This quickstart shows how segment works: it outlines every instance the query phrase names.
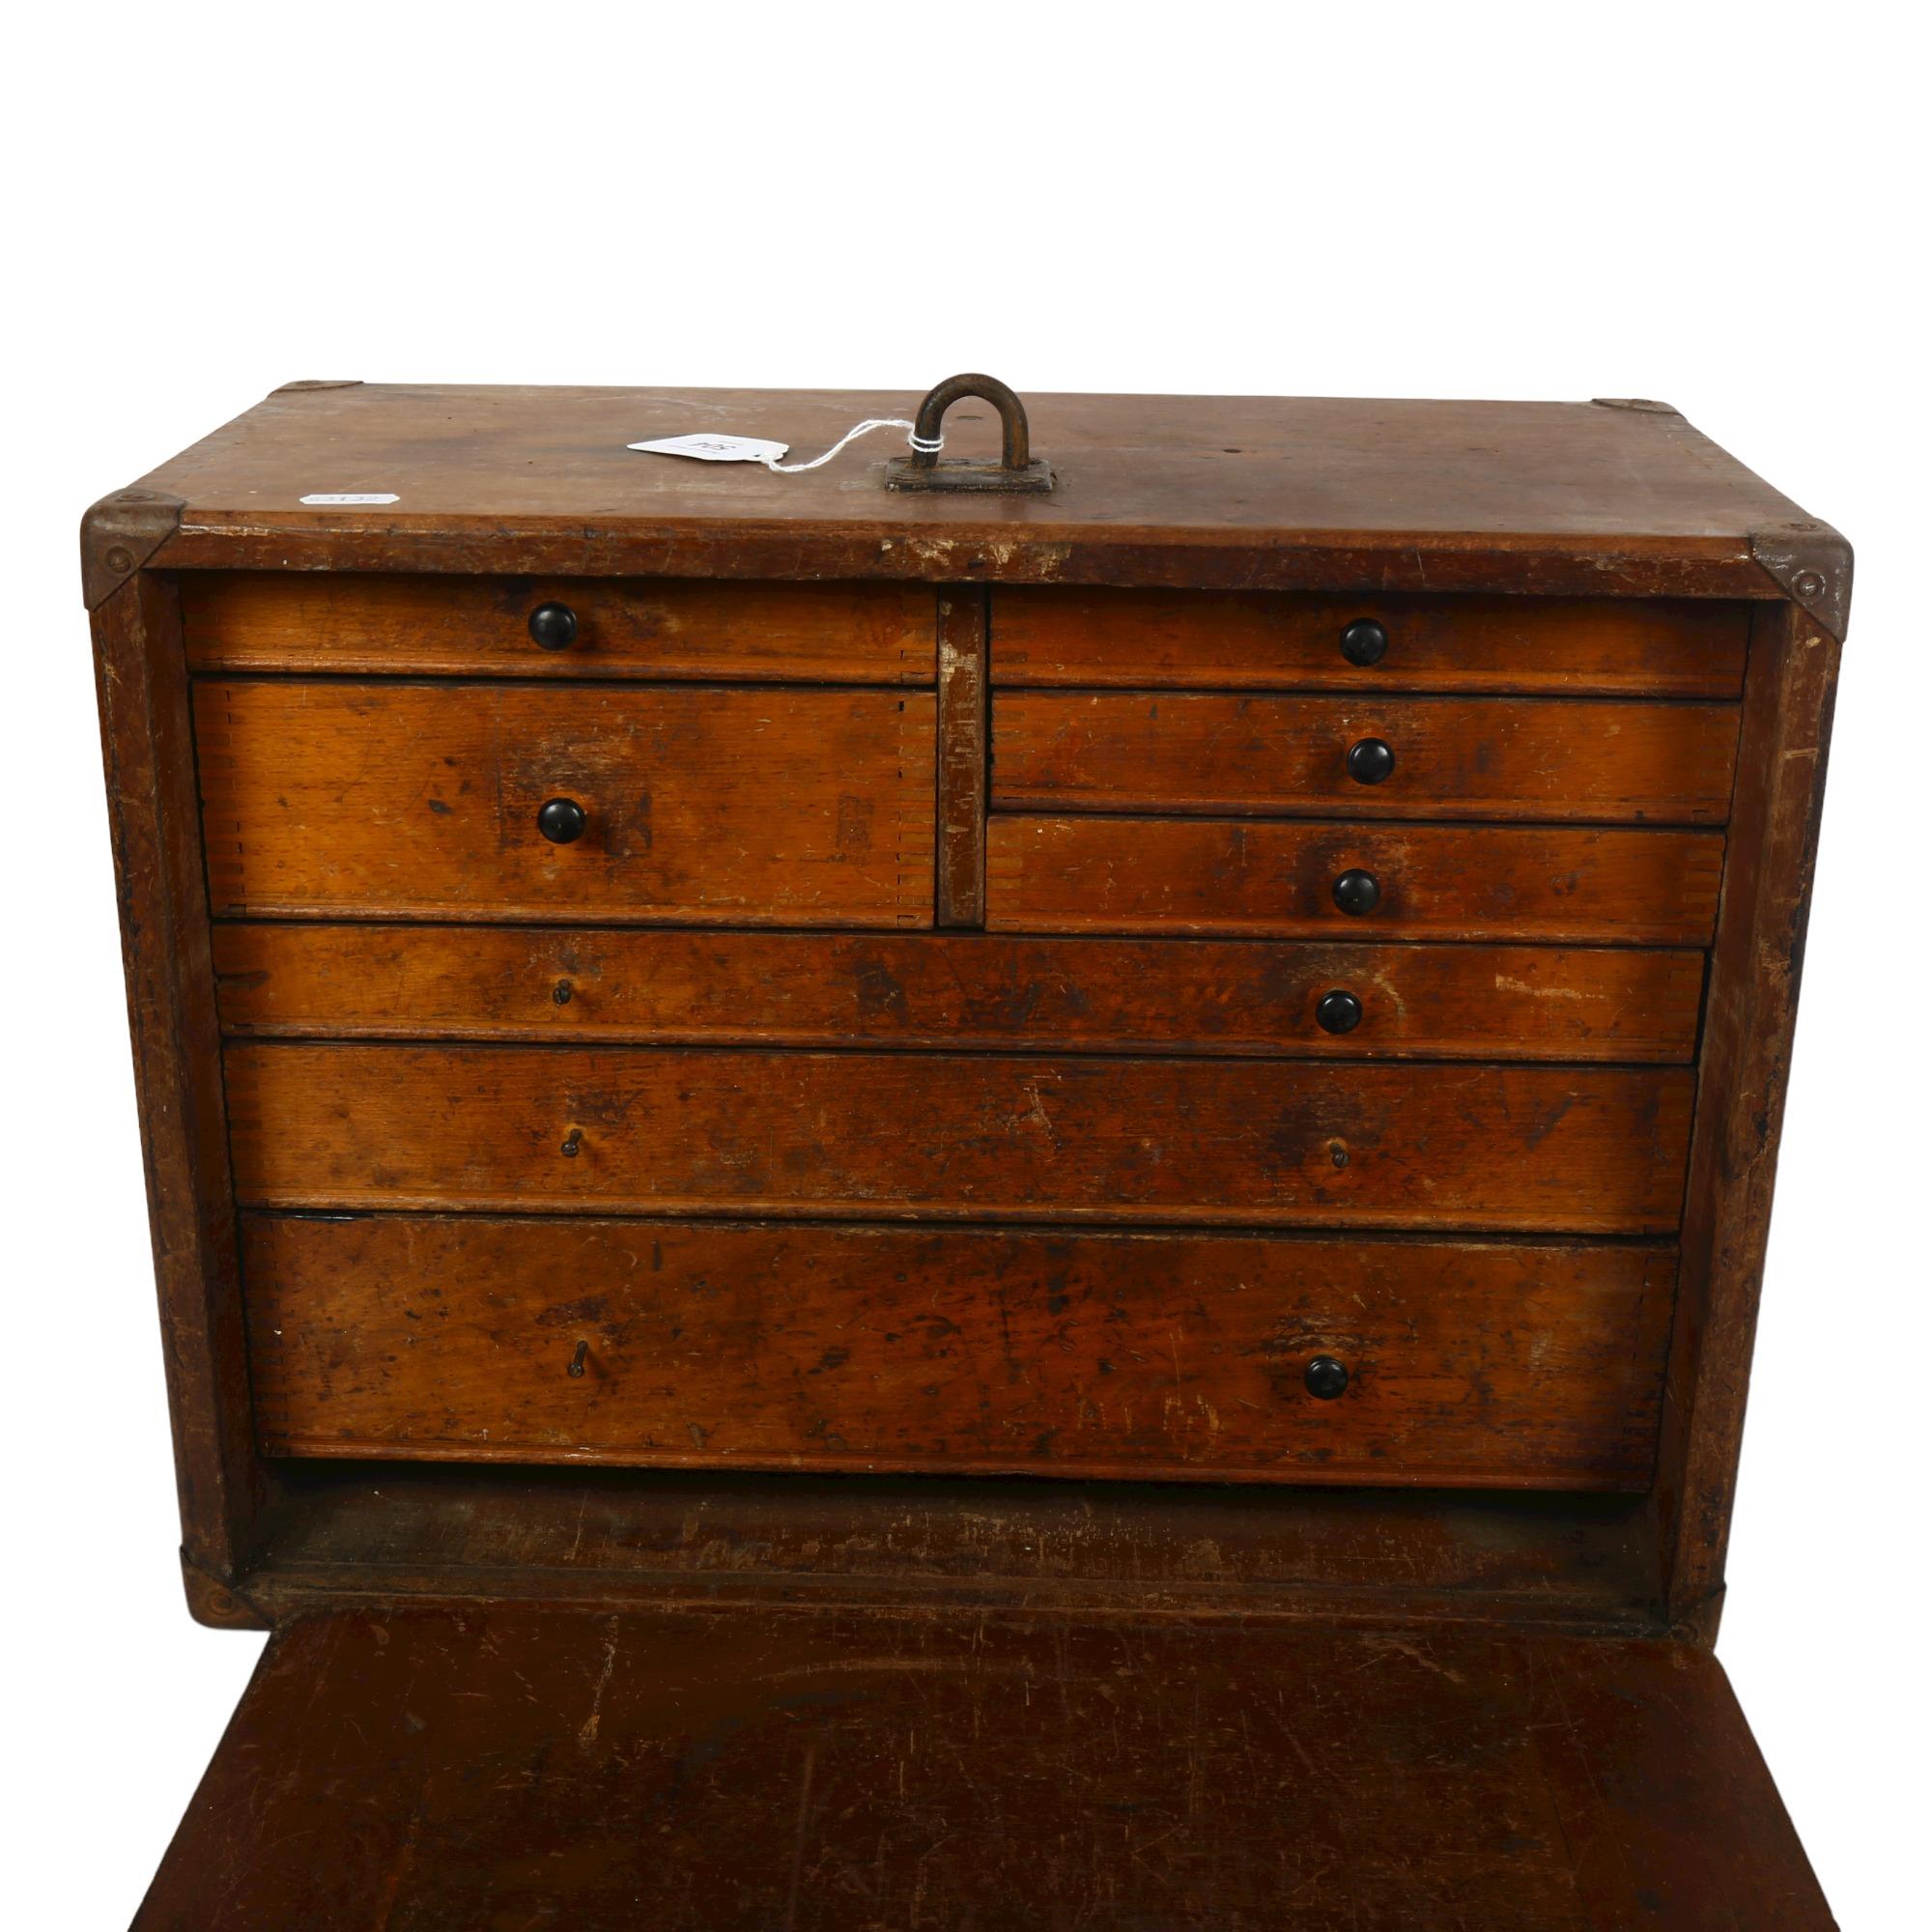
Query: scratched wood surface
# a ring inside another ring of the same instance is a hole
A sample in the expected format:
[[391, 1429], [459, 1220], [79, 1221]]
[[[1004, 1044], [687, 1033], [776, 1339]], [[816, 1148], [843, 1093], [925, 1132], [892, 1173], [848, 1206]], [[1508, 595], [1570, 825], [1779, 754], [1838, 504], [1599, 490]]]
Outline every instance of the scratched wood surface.
[[1688, 1069], [1465, 1065], [1351, 1065], [1261, 1061], [929, 1056], [704, 1049], [234, 1042], [226, 1049], [227, 1095], [238, 1199], [275, 1207], [744, 1212], [1338, 1224], [1609, 1233], [1668, 1233], [1678, 1221], [1692, 1084]]
[[179, 601], [172, 582], [144, 572], [95, 611], [93, 630], [114, 880], [121, 921], [128, 1007], [175, 1463], [184, 1564], [229, 1570], [248, 1546], [261, 1494], [239, 1284], [237, 1247], [199, 822], [196, 812], [188, 679], [182, 661]]
[[[637, 454], [624, 445], [644, 436], [736, 427], [819, 452], [864, 416], [911, 416], [916, 393], [347, 384], [281, 390], [140, 481], [150, 497], [181, 502], [180, 522], [155, 557], [159, 568], [251, 567], [965, 581], [1513, 594], [1771, 597], [1781, 593], [1753, 553], [1757, 533], [1809, 536], [1823, 528], [1668, 409], [1579, 404], [1029, 394], [1034, 444], [1060, 478], [1050, 496], [1017, 498], [893, 493], [878, 486], [885, 450], [862, 444], [824, 469], [794, 476]], [[947, 415], [948, 454], [991, 455], [998, 447], [993, 410], [966, 402]], [[353, 484], [397, 497], [383, 506], [303, 505], [303, 496]]]
[[[1326, 596], [1014, 585], [996, 587], [992, 594], [992, 674], [995, 685], [1109, 688], [1206, 687], [1624, 695], [1736, 698], [1742, 687], [1749, 607], [1677, 600], [1577, 600], [1480, 597]], [[1355, 666], [1340, 650], [1341, 632], [1363, 618], [1381, 623], [1389, 642], [1375, 665]]]
[[966, 1612], [994, 1604], [1268, 1619], [1359, 1617], [1369, 1597], [1413, 1619], [1510, 1623], [1604, 1634], [1655, 1634], [1655, 1576], [1643, 1497], [1617, 1492], [1197, 1483], [1056, 1482], [1026, 1476], [815, 1474], [313, 1457], [270, 1460], [274, 1485], [259, 1549], [241, 1585], [267, 1621], [370, 1600], [518, 1602], [612, 1607], [681, 1603], [899, 1603]]
[[[1738, 727], [1738, 708], [1727, 705], [1495, 698], [1289, 697], [1257, 695], [1008, 692], [996, 696], [993, 712], [994, 807], [1003, 810], [1294, 813], [1329, 816], [1722, 824], [1728, 815]], [[1350, 749], [1377, 739], [1393, 753], [1393, 769], [1373, 784], [1358, 781], [1348, 767]]]
[[[1353, 939], [1509, 940], [1580, 944], [1707, 945], [1716, 920], [1724, 839], [1718, 833], [1536, 827], [1263, 822], [995, 813], [987, 828], [987, 924], [994, 929], [1075, 932], [1186, 932]], [[1381, 895], [1372, 912], [1350, 916], [1336, 903], [1332, 889], [1345, 869], [1371, 872]]]
[[[1704, 959], [1694, 951], [934, 935], [233, 922], [214, 925], [213, 959], [221, 1025], [230, 1037], [464, 1037], [605, 1041], [1049, 1048], [1056, 1052], [1124, 1050], [1638, 1062], [1690, 1060], [1695, 1043]], [[1320, 1001], [1339, 989], [1361, 1002], [1360, 1023], [1337, 1036], [1317, 1023]]]
[[1803, 612], [1789, 606], [1766, 611], [1753, 626], [1751, 680], [1740, 778], [1741, 837], [1727, 873], [1723, 913], [1713, 952], [1699, 1079], [1698, 1133], [1687, 1185], [1686, 1234], [1690, 1291], [1680, 1310], [1662, 1437], [1671, 1458], [1658, 1495], [1673, 1615], [1694, 1621], [1713, 1638], [1724, 1597], [1723, 1565], [1745, 1426], [1745, 1407], [1788, 1081], [1840, 656], [1838, 641]]
[[[934, 675], [934, 592], [923, 586], [885, 582], [816, 584], [711, 582], [703, 581], [446, 577], [371, 573], [197, 572], [183, 578], [184, 639], [193, 670], [476, 675], [559, 679], [610, 677], [930, 684]], [[531, 636], [530, 612], [552, 600], [563, 603], [577, 619], [575, 640], [565, 648], [542, 648]]]
[[[929, 926], [933, 919], [934, 753], [932, 695], [794, 688], [777, 690], [214, 680], [197, 683], [194, 705], [211, 898], [216, 914], [410, 915]], [[537, 828], [540, 807], [556, 796], [575, 800], [588, 819], [574, 843], [552, 844]]]
[[276, 1633], [135, 1922], [136, 1932], [474, 1931], [479, 1925], [687, 1929], [945, 1926], [1293, 1928], [1293, 1932], [1626, 1932], [1638, 1924], [1668, 1932], [1829, 1932], [1831, 1917], [1719, 1663], [1685, 1645], [1440, 1629], [1201, 1626], [1133, 1619], [368, 1608], [297, 1619]]
[[[243, 1261], [259, 1432], [268, 1454], [587, 1461], [653, 1466], [797, 1468], [1641, 1489], [1649, 1478], [1676, 1259], [1668, 1247], [1048, 1234], [382, 1215], [341, 1221], [254, 1213], [244, 1217]], [[1345, 1362], [1350, 1379], [1341, 1396], [1321, 1401], [1304, 1386], [1305, 1364], [1323, 1353]]]

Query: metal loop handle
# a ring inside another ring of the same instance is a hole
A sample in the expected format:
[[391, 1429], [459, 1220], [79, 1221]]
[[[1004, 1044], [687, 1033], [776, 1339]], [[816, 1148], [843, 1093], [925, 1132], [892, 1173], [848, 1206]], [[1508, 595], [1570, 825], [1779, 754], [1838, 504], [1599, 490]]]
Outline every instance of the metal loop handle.
[[1025, 409], [1016, 393], [1001, 381], [982, 374], [968, 373], [953, 376], [933, 387], [921, 403], [916, 417], [914, 435], [917, 440], [905, 464], [911, 469], [931, 470], [936, 468], [943, 416], [954, 403], [970, 395], [990, 402], [999, 412], [1002, 426], [1002, 467], [1009, 472], [1024, 472], [1031, 462], [1029, 428]]
[[[1032, 455], [1027, 413], [1017, 395], [1006, 384], [984, 374], [960, 374], [937, 384], [921, 402], [910, 437], [911, 453], [887, 463], [882, 479], [885, 489], [920, 493], [971, 493], [1007, 496], [1044, 494], [1056, 487], [1052, 466]], [[967, 395], [990, 402], [1000, 413], [1004, 459], [998, 464], [955, 457], [941, 459], [942, 422], [948, 409]]]

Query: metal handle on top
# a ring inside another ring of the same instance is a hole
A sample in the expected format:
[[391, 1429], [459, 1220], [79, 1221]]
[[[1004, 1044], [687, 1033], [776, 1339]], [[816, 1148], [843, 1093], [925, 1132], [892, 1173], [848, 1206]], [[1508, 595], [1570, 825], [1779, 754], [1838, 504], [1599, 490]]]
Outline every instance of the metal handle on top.
[[[888, 489], [926, 493], [1041, 494], [1054, 488], [1054, 472], [1044, 461], [1031, 457], [1029, 422], [1019, 396], [1007, 384], [986, 375], [967, 373], [945, 380], [926, 394], [916, 413], [912, 452], [886, 465], [885, 484]], [[939, 454], [943, 417], [954, 403], [969, 396], [990, 402], [999, 412], [1002, 428], [1002, 460], [997, 464], [966, 459], [945, 459]]]

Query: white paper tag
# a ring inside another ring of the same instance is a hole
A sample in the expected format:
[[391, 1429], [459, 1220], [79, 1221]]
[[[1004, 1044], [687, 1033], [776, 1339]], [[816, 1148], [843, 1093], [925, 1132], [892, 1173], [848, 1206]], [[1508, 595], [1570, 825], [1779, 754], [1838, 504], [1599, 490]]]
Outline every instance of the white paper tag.
[[305, 506], [350, 506], [393, 504], [399, 500], [398, 495], [391, 493], [316, 493], [301, 497], [298, 501]]
[[630, 450], [687, 457], [713, 462], [745, 462], [763, 463], [781, 460], [787, 453], [789, 445], [783, 442], [720, 434], [696, 434], [628, 443]]

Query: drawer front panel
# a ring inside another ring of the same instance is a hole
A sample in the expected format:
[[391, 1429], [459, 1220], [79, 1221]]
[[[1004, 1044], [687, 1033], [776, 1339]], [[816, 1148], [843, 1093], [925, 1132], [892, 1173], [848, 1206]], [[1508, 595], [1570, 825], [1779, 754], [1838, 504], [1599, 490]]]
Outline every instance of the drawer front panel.
[[[934, 810], [933, 698], [929, 693], [396, 684], [268, 681], [199, 683], [194, 703], [212, 906], [217, 915], [463, 916], [923, 926], [932, 923]], [[582, 807], [584, 828], [573, 842], [554, 843], [539, 831], [539, 810], [557, 797]]]
[[[1232, 941], [1076, 939], [245, 923], [216, 925], [213, 945], [221, 1025], [230, 1036], [319, 1036], [1040, 1048], [1065, 1052], [1112, 1049], [1686, 1063], [1694, 1048], [1704, 961], [1695, 952], [1463, 946], [1359, 946]], [[1360, 1009], [1342, 1032], [1325, 1001], [1340, 993]]]
[[198, 671], [457, 674], [538, 678], [609, 677], [932, 683], [936, 658], [936, 595], [929, 586], [873, 583], [795, 584], [678, 580], [554, 580], [226, 572], [185, 575], [182, 615], [189, 663]]
[[[392, 1216], [336, 1221], [247, 1215], [242, 1256], [260, 1434], [267, 1453], [613, 1463], [1571, 1488], [1643, 1488], [1651, 1471], [1674, 1270], [1662, 1248], [908, 1230]], [[1309, 1393], [1306, 1364], [1324, 1354], [1344, 1364], [1348, 1384], [1331, 1400]]]
[[1679, 1218], [1691, 1094], [1690, 1070], [1471, 1065], [1377, 1066], [1250, 1061], [919, 1056], [890, 1053], [263, 1043], [232, 1043], [224, 1056], [237, 1198], [246, 1205], [289, 1208], [765, 1212], [826, 1215], [1334, 1224], [1634, 1234], [1673, 1231]]
[[[1187, 931], [1363, 938], [1530, 941], [1551, 943], [1706, 946], [1713, 936], [1723, 853], [1721, 834], [1686, 832], [1058, 817], [999, 814], [988, 820], [986, 922], [991, 928], [1049, 931]], [[1371, 880], [1374, 901], [1364, 912], [1346, 912], [1336, 895], [1366, 900], [1354, 873]]]
[[1728, 814], [1739, 724], [1736, 707], [1712, 704], [1473, 698], [1285, 697], [1175, 693], [1158, 696], [1018, 692], [998, 695], [993, 711], [994, 804], [1009, 808], [1209, 812], [1298, 812], [1363, 817], [1437, 817], [1721, 824]]
[[[1749, 613], [1743, 606], [1669, 601], [1355, 597], [996, 586], [991, 593], [991, 668], [996, 684], [1035, 686], [1360, 689], [1737, 697], [1742, 689]], [[1343, 632], [1362, 619], [1380, 625], [1386, 646], [1373, 663], [1355, 664], [1343, 652]]]

